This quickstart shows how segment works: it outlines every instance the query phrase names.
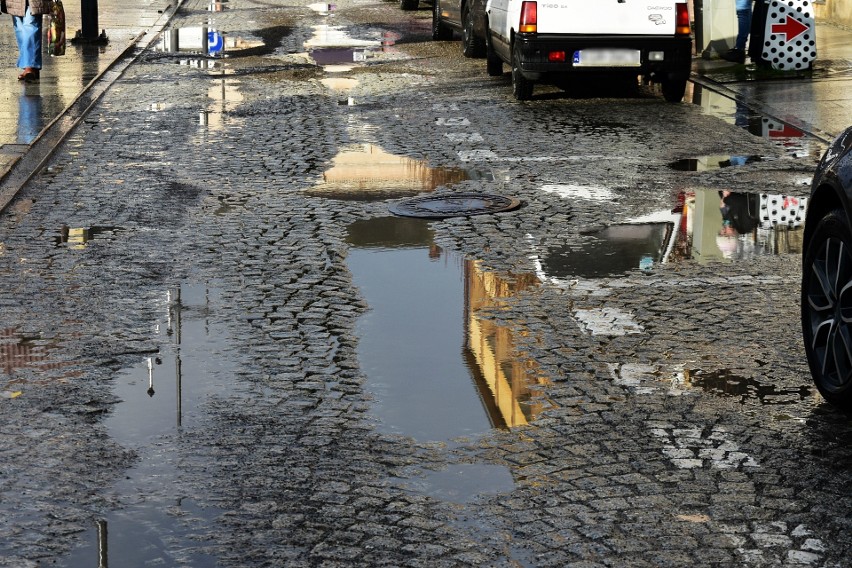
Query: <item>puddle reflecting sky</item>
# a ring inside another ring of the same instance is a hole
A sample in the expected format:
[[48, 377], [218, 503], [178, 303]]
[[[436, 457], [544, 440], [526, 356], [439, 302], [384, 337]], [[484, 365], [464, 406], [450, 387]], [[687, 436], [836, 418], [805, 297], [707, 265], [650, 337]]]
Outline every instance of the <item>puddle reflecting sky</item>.
[[679, 193], [673, 209], [652, 214], [577, 237], [575, 241], [549, 248], [538, 260], [544, 278], [596, 278], [617, 276], [636, 269], [648, 270], [659, 264], [692, 260], [702, 262], [717, 260], [746, 261], [759, 256], [802, 252], [803, 229], [807, 198], [768, 194], [756, 194], [698, 189]]
[[[104, 423], [111, 437], [125, 447], [136, 449], [140, 460], [111, 491], [122, 496], [125, 507], [108, 513], [100, 526], [88, 530], [81, 539], [83, 543], [57, 565], [73, 568], [105, 567], [110, 559], [115, 566], [175, 566], [187, 561], [196, 566], [212, 565], [212, 559], [201, 553], [179, 560], [172, 554], [183, 554], [175, 543], [190, 537], [180, 518], [200, 518], [209, 523], [220, 511], [198, 509], [189, 498], [169, 490], [170, 481], [178, 475], [178, 452], [171, 436], [190, 423], [197, 426], [201, 416], [199, 406], [207, 396], [229, 390], [234, 367], [223, 354], [229, 343], [229, 334], [224, 324], [211, 317], [220, 301], [219, 290], [204, 285], [187, 284], [169, 294], [164, 317], [156, 332], [163, 345], [159, 353], [118, 374], [115, 384], [115, 395], [121, 399]], [[106, 551], [109, 556], [98, 564], [100, 555]]]
[[536, 376], [534, 363], [517, 358], [510, 334], [476, 318], [477, 311], [492, 306], [498, 296], [507, 296], [533, 283], [531, 279], [500, 279], [479, 271], [475, 264], [448, 253], [434, 244], [432, 231], [425, 220], [396, 217], [385, 217], [356, 222], [350, 226], [347, 241], [351, 246], [347, 260], [354, 281], [369, 305], [369, 311], [361, 317], [356, 330], [359, 338], [358, 354], [362, 369], [367, 376], [367, 389], [375, 395], [374, 412], [381, 422], [380, 429], [413, 437], [419, 440], [450, 440], [461, 436], [484, 432], [491, 428], [524, 424], [540, 413], [543, 403], [535, 400], [531, 392], [532, 385], [546, 381]]

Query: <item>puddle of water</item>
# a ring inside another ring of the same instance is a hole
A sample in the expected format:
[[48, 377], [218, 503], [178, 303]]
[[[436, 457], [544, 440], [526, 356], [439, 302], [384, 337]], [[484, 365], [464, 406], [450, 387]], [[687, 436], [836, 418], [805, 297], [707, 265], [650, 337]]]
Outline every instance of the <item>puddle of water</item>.
[[808, 199], [782, 195], [742, 193], [704, 189], [685, 191], [679, 195], [673, 209], [650, 214], [579, 237], [576, 242], [550, 248], [539, 259], [542, 278], [597, 278], [618, 276], [635, 269], [652, 270], [657, 264], [693, 260], [700, 262], [719, 260], [748, 260], [759, 256], [781, 254], [802, 254], [804, 221]]
[[119, 227], [99, 226], [74, 228], [63, 225], [60, 230], [60, 234], [54, 240], [56, 246], [66, 246], [71, 249], [84, 249], [88, 243], [96, 239], [109, 239], [115, 237], [125, 229]]
[[209, 103], [205, 109], [199, 112], [199, 125], [205, 127], [210, 131], [222, 130], [225, 126], [226, 121], [230, 124], [239, 124], [244, 120], [227, 114], [234, 110], [245, 100], [241, 90], [241, 82], [230, 79], [231, 78], [213, 79], [208, 90]]
[[763, 384], [752, 378], [739, 376], [728, 370], [706, 372], [699, 370], [692, 371], [684, 370], [683, 375], [683, 380], [686, 385], [698, 388], [711, 393], [734, 398], [738, 398], [740, 403], [756, 401], [763, 405], [772, 405], [795, 404], [813, 396], [813, 392], [810, 387], [804, 385], [797, 388], [785, 389], [777, 388], [773, 385]]
[[[16, 379], [17, 370], [28, 369], [40, 370], [57, 369], [67, 366], [71, 363], [51, 360], [51, 350], [56, 347], [56, 341], [35, 336], [26, 335], [15, 328], [0, 329], [0, 370], [9, 380], [6, 385], [33, 386], [33, 379], [20, 380]], [[51, 376], [50, 382], [61, 380]]]
[[805, 134], [802, 130], [791, 126], [772, 117], [768, 117], [750, 109], [740, 102], [729, 98], [698, 85], [691, 84], [691, 97], [687, 94], [687, 100], [701, 107], [706, 113], [720, 118], [731, 124], [744, 128], [753, 135], [766, 139], [784, 150], [787, 156], [794, 158], [811, 157], [815, 164], [822, 155], [825, 149], [825, 144], [818, 140]]
[[611, 226], [587, 236], [582, 244], [569, 244], [551, 248], [541, 259], [542, 268], [548, 276], [594, 278], [616, 276], [640, 267], [647, 268], [652, 264], [661, 262], [674, 229], [673, 223], [663, 222], [652, 222], [616, 225]]
[[499, 295], [506, 296], [516, 292], [515, 281], [490, 278], [472, 263], [448, 253], [433, 243], [433, 234], [426, 221], [412, 218], [384, 217], [353, 223], [348, 229], [347, 241], [351, 246], [347, 259], [355, 283], [371, 309], [360, 318], [357, 326], [359, 362], [367, 377], [367, 389], [375, 395], [374, 413], [380, 420], [380, 430], [414, 437], [419, 440], [450, 440], [465, 435], [480, 433], [492, 428], [522, 424], [534, 418], [541, 409], [530, 388], [544, 380], [536, 379], [534, 364], [519, 358], [511, 345], [511, 334], [501, 334], [476, 318], [480, 310], [491, 305]]
[[184, 523], [187, 518], [211, 522], [221, 511], [199, 508], [184, 496], [169, 490], [169, 482], [178, 476], [178, 451], [173, 438], [187, 424], [197, 424], [201, 417], [200, 405], [208, 396], [228, 391], [233, 375], [232, 364], [221, 355], [230, 343], [226, 325], [211, 317], [222, 297], [219, 290], [205, 286], [185, 284], [167, 297], [164, 319], [155, 331], [162, 344], [159, 354], [145, 359], [116, 376], [115, 393], [120, 400], [104, 423], [110, 436], [119, 444], [136, 449], [140, 460], [111, 491], [121, 496], [125, 506], [107, 514], [100, 524], [83, 535], [83, 544], [71, 552], [59, 565], [74, 568], [93, 567], [105, 550], [119, 566], [163, 565], [210, 565], [212, 559], [202, 554], [185, 557], [178, 543], [191, 537]]
[[333, 160], [330, 168], [324, 172], [320, 183], [305, 191], [311, 195], [336, 199], [369, 201], [390, 199], [433, 190], [440, 186], [449, 186], [462, 181], [473, 179], [494, 179], [489, 172], [472, 169], [429, 167], [426, 161], [390, 154], [378, 146], [371, 144], [360, 144], [343, 148]]
[[669, 164], [669, 167], [677, 171], [706, 171], [746, 165], [763, 161], [767, 159], [761, 156], [754, 155], [748, 156], [738, 156], [711, 155], [694, 158], [690, 158], [678, 160]]
[[326, 3], [313, 3], [306, 6], [310, 9], [320, 14], [325, 15], [332, 13], [336, 10], [336, 4]]
[[428, 471], [415, 478], [397, 479], [392, 480], [402, 488], [432, 497], [443, 501], [461, 504], [470, 503], [479, 496], [508, 493], [514, 490], [515, 486], [513, 478], [508, 468], [500, 465], [476, 463], [478, 464], [454, 464], [441, 471]]
[[681, 228], [683, 245], [680, 249], [683, 257], [702, 261], [714, 259], [747, 260], [757, 256], [792, 253], [801, 255], [803, 243], [804, 218], [808, 199], [781, 195], [740, 193], [711, 190], [694, 190], [685, 195]]

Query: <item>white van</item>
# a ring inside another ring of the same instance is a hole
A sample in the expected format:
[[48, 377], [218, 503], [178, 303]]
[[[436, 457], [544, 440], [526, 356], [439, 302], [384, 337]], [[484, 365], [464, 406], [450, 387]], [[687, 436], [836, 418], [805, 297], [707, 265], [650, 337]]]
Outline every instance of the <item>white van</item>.
[[643, 76], [646, 80], [661, 84], [665, 100], [676, 103], [682, 99], [690, 72], [693, 51], [689, 11], [686, 1], [666, 0], [488, 0], [486, 6], [487, 27], [486, 34], [487, 71], [490, 76], [502, 76], [504, 62], [511, 66], [513, 94], [519, 101], [531, 98], [534, 83], [550, 75], [570, 74], [580, 81], [583, 74], [601, 73]]

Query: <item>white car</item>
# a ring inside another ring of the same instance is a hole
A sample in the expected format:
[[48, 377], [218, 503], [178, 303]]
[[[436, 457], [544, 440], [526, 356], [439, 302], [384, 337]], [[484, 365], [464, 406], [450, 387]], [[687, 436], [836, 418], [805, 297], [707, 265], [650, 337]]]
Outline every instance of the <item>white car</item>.
[[645, 80], [661, 84], [666, 101], [677, 102], [682, 99], [690, 72], [693, 51], [689, 10], [686, 2], [665, 0], [488, 0], [486, 7], [487, 28], [486, 35], [487, 71], [490, 76], [502, 76], [504, 62], [511, 66], [513, 93], [518, 100], [531, 99], [534, 83], [553, 75], [570, 74], [574, 80], [582, 80], [582, 76], [597, 73], [643, 76]]

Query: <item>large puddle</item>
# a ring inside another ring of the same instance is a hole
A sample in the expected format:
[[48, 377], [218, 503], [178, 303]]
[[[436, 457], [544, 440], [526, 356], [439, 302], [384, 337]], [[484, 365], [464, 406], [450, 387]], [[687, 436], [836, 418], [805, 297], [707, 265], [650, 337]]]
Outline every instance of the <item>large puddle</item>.
[[465, 260], [438, 247], [427, 222], [421, 219], [388, 217], [356, 222], [349, 226], [347, 242], [351, 245], [347, 261], [356, 285], [369, 305], [369, 311], [361, 317], [357, 326], [359, 363], [367, 376], [367, 389], [375, 396], [374, 413], [380, 420], [380, 430], [409, 436], [421, 441], [444, 441], [489, 430], [522, 425], [534, 419], [549, 404], [537, 392], [536, 386], [546, 384], [534, 361], [516, 352], [512, 332], [489, 321], [484, 315], [506, 298], [536, 284], [535, 275], [502, 276], [482, 271], [476, 262]]
[[[681, 193], [671, 209], [581, 235], [575, 241], [549, 248], [539, 259], [539, 268], [547, 278], [590, 278], [613, 277], [635, 270], [650, 271], [660, 264], [687, 261], [747, 261], [759, 256], [802, 253], [804, 221], [807, 199], [781, 195], [744, 193], [699, 189]], [[568, 189], [559, 192], [568, 197]]]
[[111, 512], [81, 537], [82, 544], [57, 565], [74, 568], [106, 567], [112, 554], [113, 566], [211, 566], [216, 560], [201, 553], [182, 553], [180, 544], [190, 538], [187, 521], [193, 519], [208, 523], [221, 512], [200, 509], [191, 499], [171, 487], [171, 481], [178, 476], [176, 439], [186, 425], [198, 426], [201, 416], [199, 407], [208, 396], [229, 390], [234, 368], [223, 355], [229, 344], [229, 334], [224, 324], [213, 316], [220, 297], [218, 290], [202, 285], [186, 285], [169, 293], [164, 304], [163, 320], [156, 330], [162, 348], [115, 378], [115, 395], [121, 399], [104, 423], [110, 436], [124, 447], [135, 449], [140, 460], [110, 492], [122, 496], [124, 506]]

